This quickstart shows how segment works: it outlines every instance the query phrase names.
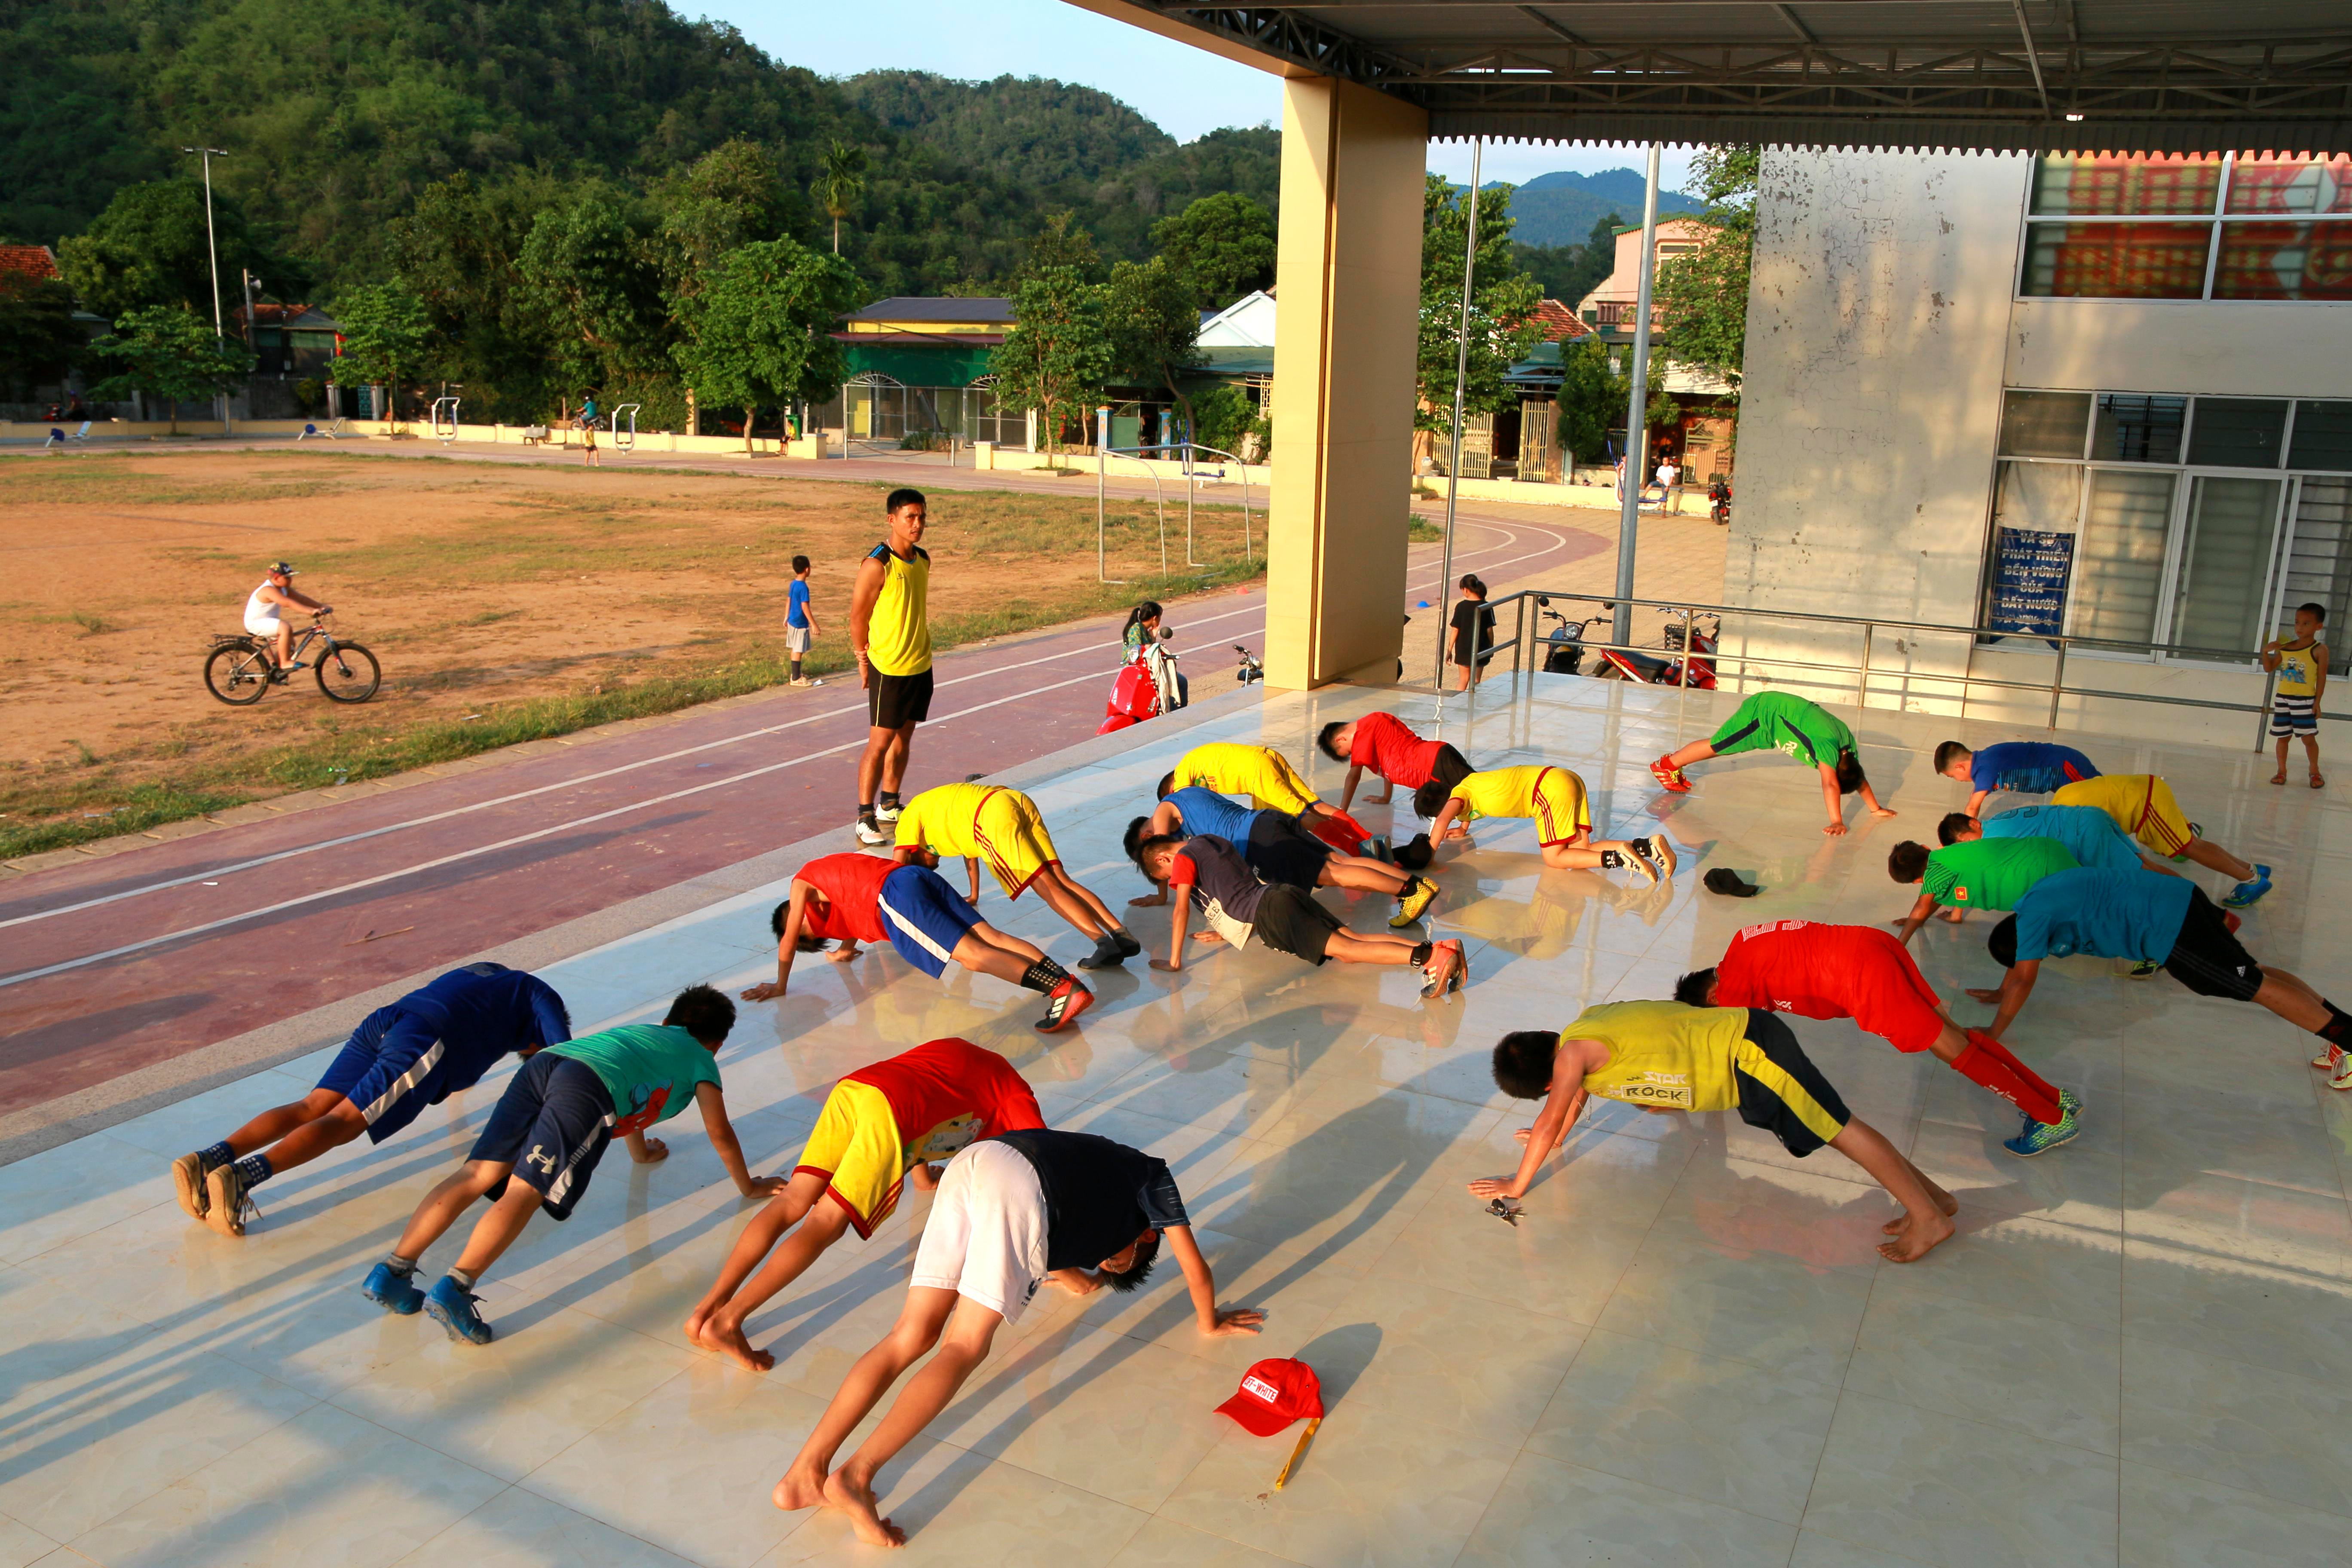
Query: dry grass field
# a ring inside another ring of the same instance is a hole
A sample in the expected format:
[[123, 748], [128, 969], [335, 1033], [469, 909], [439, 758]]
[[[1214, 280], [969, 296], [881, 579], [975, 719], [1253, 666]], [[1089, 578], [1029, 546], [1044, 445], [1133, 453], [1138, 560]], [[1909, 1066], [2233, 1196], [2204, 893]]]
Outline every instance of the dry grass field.
[[[814, 560], [819, 670], [845, 664], [847, 606], [855, 562], [881, 536], [883, 486], [656, 471], [522, 467], [331, 452], [182, 453], [8, 457], [0, 467], [0, 859], [298, 789], [369, 776], [773, 684], [783, 677], [782, 623], [793, 553]], [[1159, 581], [1158, 527], [1148, 503], [1111, 503], [1111, 572], [1138, 581], [1108, 589], [1096, 581], [1094, 500], [1001, 492], [932, 491], [933, 630], [943, 646], [1034, 627], [1263, 573], [1264, 535], [1245, 565], [1237, 509], [1203, 509], [1197, 517], [1198, 558], [1220, 566], [1185, 574], [1176, 536], [1177, 580]], [[368, 645], [382, 661], [385, 687], [372, 703], [338, 709], [304, 675], [248, 710], [219, 705], [205, 690], [200, 666], [213, 634], [232, 631], [265, 563], [281, 556], [300, 568], [296, 586], [336, 606], [338, 633]]]

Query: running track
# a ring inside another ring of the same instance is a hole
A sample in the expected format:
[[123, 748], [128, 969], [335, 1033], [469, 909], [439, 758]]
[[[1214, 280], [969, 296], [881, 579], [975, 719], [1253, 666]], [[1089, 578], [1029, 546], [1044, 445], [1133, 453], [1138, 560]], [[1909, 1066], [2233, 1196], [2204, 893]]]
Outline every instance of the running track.
[[[582, 732], [565, 745], [479, 770], [43, 871], [0, 884], [0, 1112], [21, 1111], [247, 1031], [625, 901], [836, 826], [845, 847], [866, 710], [856, 686], [838, 680], [814, 691], [777, 689], [756, 700], [618, 733]], [[1117, 660], [1116, 621], [1096, 620], [1016, 643], [941, 655], [932, 718], [917, 737], [915, 783], [1003, 770], [1092, 735]], [[1462, 516], [1455, 570], [1522, 579], [1607, 550], [1612, 542], [1575, 527]], [[1263, 589], [1171, 606], [1170, 620], [1195, 655], [1194, 680], [1223, 684], [1225, 666], [1213, 652], [1237, 642], [1262, 648]], [[1438, 546], [1412, 546], [1407, 604], [1435, 594]], [[916, 481], [963, 489], [978, 479], [931, 469]], [[889, 471], [838, 477], [897, 479]]]

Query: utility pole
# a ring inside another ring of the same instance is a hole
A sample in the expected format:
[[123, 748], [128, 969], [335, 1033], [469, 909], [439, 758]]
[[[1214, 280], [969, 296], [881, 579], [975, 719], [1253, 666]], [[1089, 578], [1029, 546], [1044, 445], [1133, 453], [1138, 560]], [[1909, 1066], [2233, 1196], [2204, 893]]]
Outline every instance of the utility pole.
[[1645, 203], [1638, 275], [1638, 295], [1631, 370], [1632, 380], [1625, 444], [1625, 484], [1621, 509], [1621, 528], [1612, 641], [1621, 646], [1631, 644], [1640, 500], [1648, 461], [1646, 429], [1647, 376], [1651, 345], [1651, 319], [1660, 177], [1661, 148], [1654, 142], [1647, 150]]
[[[209, 165], [211, 156], [228, 156], [227, 150], [201, 146], [183, 146], [183, 153], [202, 155], [212, 297], [215, 320], [216, 348], [226, 344]], [[226, 393], [224, 389], [216, 394], [216, 403], [225, 435], [227, 429]]]

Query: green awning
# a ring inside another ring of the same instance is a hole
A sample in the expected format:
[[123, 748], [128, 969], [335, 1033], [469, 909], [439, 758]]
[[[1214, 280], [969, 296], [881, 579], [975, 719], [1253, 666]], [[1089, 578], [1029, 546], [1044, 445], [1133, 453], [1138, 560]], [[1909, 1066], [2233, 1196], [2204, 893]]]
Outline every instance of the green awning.
[[908, 386], [964, 387], [988, 374], [989, 345], [954, 343], [866, 345], [852, 342], [844, 344], [848, 376], [875, 372]]

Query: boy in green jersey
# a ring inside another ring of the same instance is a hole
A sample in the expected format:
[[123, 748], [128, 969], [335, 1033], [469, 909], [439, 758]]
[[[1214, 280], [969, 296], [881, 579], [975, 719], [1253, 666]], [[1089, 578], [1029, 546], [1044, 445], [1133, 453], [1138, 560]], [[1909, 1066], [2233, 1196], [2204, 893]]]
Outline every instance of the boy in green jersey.
[[1889, 876], [1899, 885], [1923, 884], [1923, 890], [1907, 915], [1894, 923], [1906, 943], [1940, 905], [1948, 920], [1958, 924], [1969, 908], [2011, 910], [2044, 877], [2078, 868], [2080, 863], [2063, 843], [2048, 837], [1998, 838], [1959, 839], [1932, 852], [1917, 842], [1906, 840], [1889, 852]]
[[1860, 765], [1854, 735], [1847, 725], [1818, 705], [1793, 694], [1768, 690], [1750, 695], [1709, 740], [1694, 742], [1652, 763], [1651, 773], [1665, 789], [1686, 794], [1693, 787], [1682, 771], [1696, 762], [1752, 751], [1779, 750], [1819, 771], [1829, 822], [1822, 832], [1839, 837], [1848, 832], [1843, 818], [1842, 795], [1858, 793], [1874, 816], [1890, 817], [1897, 814], [1880, 805]]

